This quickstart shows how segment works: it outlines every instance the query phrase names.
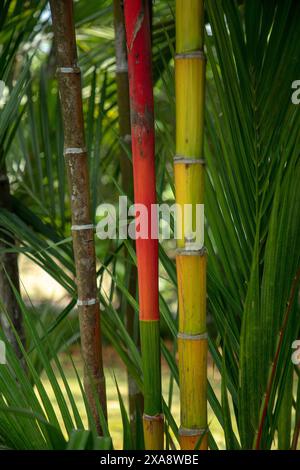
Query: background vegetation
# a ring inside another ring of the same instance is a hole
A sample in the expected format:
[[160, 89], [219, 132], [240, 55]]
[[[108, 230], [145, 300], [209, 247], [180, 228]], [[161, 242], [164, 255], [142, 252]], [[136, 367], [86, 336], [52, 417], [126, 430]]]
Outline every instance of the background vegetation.
[[[299, 45], [300, 37], [300, 6], [298, 1], [236, 0], [206, 0], [206, 52], [208, 56], [205, 157], [207, 162], [206, 191], [206, 244], [208, 252], [209, 381], [209, 445], [211, 449], [280, 448], [297, 448], [300, 422], [300, 393], [299, 370], [291, 361], [292, 343], [299, 336], [300, 220], [299, 180], [300, 108], [291, 103], [291, 83], [300, 77]], [[82, 387], [77, 345], [79, 334], [75, 305], [74, 265], [70, 233], [70, 210], [63, 159], [63, 135], [57, 86], [49, 6], [47, 2], [36, 0], [0, 0], [0, 79], [6, 83], [0, 103], [0, 172], [9, 176], [11, 196], [0, 204], [1, 276], [11, 283], [4, 261], [6, 253], [19, 253], [50, 275], [66, 293], [65, 304], [35, 304], [26, 294], [21, 297], [15, 284], [12, 288], [24, 325], [26, 342], [17, 334], [18, 354], [0, 331], [0, 335], [7, 347], [7, 365], [0, 365], [0, 447], [16, 449], [107, 448], [111, 447], [142, 448], [141, 432], [133, 433], [127, 410], [126, 369], [142, 393], [143, 381], [137, 335], [129, 337], [123, 316], [129, 302], [138, 317], [138, 297], [130, 294], [128, 273], [135, 262], [135, 250], [125, 241], [96, 241], [99, 291], [102, 314], [102, 329], [108, 351], [114, 351], [113, 362], [108, 353], [103, 356], [109, 384], [109, 421], [102, 438], [98, 437]], [[103, 201], [115, 204], [121, 193], [118, 124], [116, 97], [113, 15], [111, 1], [74, 1], [79, 61], [83, 78], [83, 95], [93, 215], [96, 222], [96, 207]], [[153, 64], [155, 102], [157, 199], [171, 204], [174, 200], [173, 169], [174, 141], [174, 1], [155, 1], [153, 12]], [[167, 447], [177, 447], [178, 406], [176, 348], [177, 320], [176, 284], [173, 242], [160, 243], [160, 280], [161, 342], [163, 357], [165, 430]], [[122, 428], [113, 420], [112, 392], [121, 411]], [[1, 297], [2, 317], [10, 320]], [[130, 256], [124, 257], [124, 244]], [[142, 425], [137, 412], [137, 426]]]

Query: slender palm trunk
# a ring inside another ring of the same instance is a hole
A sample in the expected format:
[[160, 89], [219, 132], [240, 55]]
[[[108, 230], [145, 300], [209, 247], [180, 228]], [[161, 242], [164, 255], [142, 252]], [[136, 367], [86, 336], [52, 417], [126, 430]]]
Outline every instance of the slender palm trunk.
[[77, 64], [76, 42], [73, 15], [73, 0], [51, 0], [50, 2], [56, 51], [59, 87], [64, 129], [64, 152], [71, 196], [72, 230], [78, 297], [78, 303], [82, 352], [84, 363], [84, 383], [87, 396], [99, 433], [102, 433], [97, 408], [96, 394], [99, 399], [105, 416], [106, 414], [106, 401], [105, 380], [103, 372], [100, 321], [100, 313], [96, 277], [96, 262], [93, 226], [91, 222], [88, 167], [87, 156], [85, 145], [80, 70]]
[[192, 232], [196, 226], [197, 204], [204, 203], [204, 172], [203, 149], [205, 77], [205, 57], [203, 51], [204, 21], [204, 0], [176, 0], [176, 50], [175, 65], [176, 87], [176, 154], [174, 162], [176, 201], [182, 208], [186, 204], [192, 204], [192, 217], [184, 215], [182, 219], [182, 236], [177, 242], [177, 254], [176, 258], [178, 285], [179, 317], [178, 351], [179, 361], [180, 396], [181, 412], [180, 443], [182, 449], [194, 449], [198, 442], [201, 449], [207, 449], [207, 343], [206, 320], [206, 255], [201, 234]]
[[[11, 284], [12, 283], [16, 290], [20, 292], [19, 283], [19, 279], [18, 258], [16, 253], [9, 252], [5, 252], [6, 249], [11, 249], [15, 244], [13, 234], [1, 234], [0, 239], [0, 298], [1, 302], [0, 309], [0, 321], [5, 335], [10, 343], [13, 347], [19, 359], [22, 359], [22, 354], [15, 335], [11, 327], [8, 316], [22, 343], [25, 345], [25, 334], [23, 326], [22, 314], [16, 296], [13, 291]], [[2, 164], [0, 170], [0, 208], [11, 211], [11, 205], [9, 181], [7, 175], [5, 164]], [[6, 310], [2, 311], [2, 306]]]
[[148, 224], [148, 238], [137, 238], [136, 245], [138, 274], [142, 360], [144, 383], [144, 413], [143, 418], [145, 443], [146, 449], [163, 449], [163, 429], [164, 425], [162, 411], [160, 349], [159, 309], [158, 296], [158, 240], [151, 237], [151, 206], [156, 200], [154, 146], [154, 111], [152, 81], [151, 52], [151, 40], [148, 1], [142, 0], [125, 0], [124, 5], [127, 42], [131, 117], [133, 168], [134, 174], [134, 198], [135, 204], [143, 204], [148, 210], [147, 220]]
[[[117, 97], [119, 116], [119, 130], [121, 143], [120, 148], [120, 154], [121, 182], [124, 193], [133, 201], [133, 182], [132, 165], [127, 153], [126, 147], [130, 147], [131, 139], [130, 106], [129, 97], [128, 65], [127, 61], [126, 38], [123, 4], [123, 0], [114, 0], [114, 22], [115, 34], [116, 68]], [[135, 381], [128, 372], [128, 386], [129, 412], [131, 429], [134, 442], [136, 442], [137, 432], [136, 426], [137, 422], [137, 410], [142, 414], [143, 410], [143, 395], [139, 390]], [[132, 338], [134, 337], [135, 323], [135, 310], [125, 298], [126, 308], [125, 314], [126, 318], [126, 327], [129, 334]], [[125, 267], [130, 270], [128, 278], [128, 288], [130, 295], [134, 298], [136, 297], [137, 283], [137, 272], [136, 268], [134, 265]], [[125, 247], [125, 262], [129, 261], [128, 253]]]
[[126, 147], [130, 145], [131, 141], [130, 107], [129, 98], [128, 65], [127, 61], [126, 40], [126, 36], [124, 18], [124, 13], [122, 4], [123, 0], [114, 0], [114, 17], [115, 39], [116, 63], [117, 100], [118, 102], [119, 117], [118, 115], [120, 137], [122, 144], [120, 147], [120, 162], [122, 178], [122, 185], [125, 192], [131, 197], [133, 196], [132, 169], [131, 163], [126, 151]]

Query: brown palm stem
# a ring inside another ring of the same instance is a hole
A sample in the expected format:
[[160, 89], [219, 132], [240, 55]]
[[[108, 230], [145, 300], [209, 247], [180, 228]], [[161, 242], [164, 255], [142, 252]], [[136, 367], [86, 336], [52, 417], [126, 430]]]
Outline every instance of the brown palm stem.
[[100, 435], [102, 431], [97, 406], [97, 397], [99, 400], [104, 414], [106, 417], [106, 399], [105, 380], [103, 371], [99, 305], [96, 278], [96, 262], [94, 236], [90, 206], [89, 181], [87, 153], [85, 146], [84, 127], [81, 88], [81, 74], [77, 62], [76, 42], [73, 15], [73, 0], [51, 0], [50, 3], [56, 49], [57, 71], [64, 129], [64, 151], [71, 197], [72, 234], [76, 273], [76, 277], [82, 353], [84, 364], [84, 384], [87, 397]]

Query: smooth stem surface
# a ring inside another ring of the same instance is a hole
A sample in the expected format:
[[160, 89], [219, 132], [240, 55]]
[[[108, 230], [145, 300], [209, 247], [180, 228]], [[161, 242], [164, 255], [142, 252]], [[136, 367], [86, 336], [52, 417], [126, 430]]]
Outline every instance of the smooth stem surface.
[[129, 91], [128, 68], [126, 44], [126, 36], [123, 4], [123, 0], [114, 0], [113, 4], [114, 10], [115, 47], [116, 57], [116, 72], [117, 92], [118, 116], [120, 141], [120, 161], [122, 185], [123, 190], [132, 201], [133, 197], [132, 166], [128, 153], [130, 147], [131, 141], [130, 105], [129, 100]]
[[[21, 309], [17, 299], [13, 291], [11, 284], [20, 292], [20, 288], [18, 262], [18, 257], [17, 253], [9, 252], [5, 252], [8, 248], [12, 248], [15, 244], [15, 240], [12, 233], [1, 233], [0, 242], [0, 323], [6, 337], [14, 349], [18, 358], [22, 361], [22, 353], [18, 344], [13, 328], [15, 329], [23, 345], [26, 346], [26, 341]], [[0, 208], [8, 211], [12, 211], [12, 205], [11, 201], [9, 180], [7, 174], [4, 161], [0, 168]], [[12, 323], [13, 329], [10, 323]]]
[[161, 395], [160, 354], [159, 342], [157, 338], [159, 334], [158, 273], [158, 240], [151, 237], [151, 206], [156, 200], [154, 148], [154, 116], [151, 53], [151, 40], [149, 14], [149, 3], [142, 0], [125, 0], [124, 5], [128, 58], [129, 85], [131, 112], [132, 151], [134, 178], [134, 201], [138, 210], [137, 204], [143, 204], [148, 210], [147, 220], [143, 221], [144, 228], [148, 225], [146, 238], [139, 238], [138, 231], [136, 243], [139, 295], [142, 355], [144, 382], [144, 425], [145, 445], [147, 449], [163, 449], [163, 427]]
[[[116, 57], [116, 73], [117, 93], [119, 132], [120, 141], [119, 152], [122, 189], [131, 201], [133, 201], [133, 177], [132, 164], [128, 155], [131, 142], [131, 129], [130, 114], [129, 91], [128, 66], [127, 57], [125, 23], [123, 5], [123, 0], [114, 0], [113, 4], [114, 12], [115, 45]], [[129, 411], [131, 430], [134, 442], [137, 442], [137, 414], [142, 415], [143, 411], [143, 396], [134, 380], [128, 372], [128, 391]], [[124, 250], [125, 262], [129, 271], [128, 280], [128, 290], [131, 296], [135, 299], [137, 288], [137, 270], [134, 264], [130, 266], [130, 258], [126, 247]], [[126, 329], [132, 339], [135, 335], [135, 310], [124, 296], [122, 300], [125, 304]]]
[[100, 314], [96, 278], [96, 263], [94, 239], [94, 231], [91, 225], [89, 181], [87, 155], [85, 145], [82, 103], [81, 88], [81, 77], [77, 62], [76, 44], [73, 14], [73, 0], [50, 1], [57, 60], [59, 88], [64, 128], [64, 150], [71, 196], [72, 233], [76, 273], [82, 354], [84, 363], [84, 383], [87, 396], [96, 424], [98, 432], [102, 433], [97, 405], [98, 398], [102, 407], [104, 416], [106, 416], [106, 400], [105, 381], [103, 372], [100, 321]]
[[[203, 52], [204, 22], [204, 7], [203, 0], [176, 0], [176, 56], [175, 60], [176, 96], [176, 154], [174, 162], [174, 171], [176, 195], [176, 202], [181, 206], [183, 215], [181, 219], [181, 235], [177, 241], [177, 253], [176, 258], [178, 289], [179, 317], [178, 352], [180, 389], [181, 423], [179, 433], [181, 449], [193, 449], [197, 446], [201, 449], [207, 449], [207, 345], [206, 318], [206, 254], [201, 224], [197, 224], [203, 215], [199, 209], [200, 205], [204, 203], [204, 172], [203, 149], [204, 126], [205, 76], [205, 57]], [[191, 205], [192, 211], [185, 213], [184, 208]]]

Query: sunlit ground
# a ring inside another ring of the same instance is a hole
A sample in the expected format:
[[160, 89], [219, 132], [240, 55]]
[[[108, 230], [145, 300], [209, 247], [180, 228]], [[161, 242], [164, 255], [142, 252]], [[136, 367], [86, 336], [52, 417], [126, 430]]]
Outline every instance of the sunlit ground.
[[[107, 390], [108, 410], [109, 427], [114, 447], [121, 450], [123, 441], [122, 428], [122, 422], [118, 398], [115, 383], [112, 375], [115, 374], [121, 394], [126, 405], [127, 405], [127, 377], [125, 367], [115, 352], [112, 347], [106, 346], [104, 352], [104, 359]], [[68, 303], [69, 299], [62, 287], [58, 284], [44, 271], [29, 261], [22, 255], [19, 261], [22, 293], [24, 298], [28, 297], [33, 304], [39, 305], [40, 302], [52, 304], [61, 309]], [[76, 400], [77, 405], [81, 413], [84, 424], [87, 424], [85, 416], [85, 411], [79, 385], [72, 365], [70, 359], [65, 353], [60, 356], [68, 382]], [[208, 419], [210, 429], [219, 448], [225, 448], [224, 436], [220, 426], [216, 418], [209, 408]], [[220, 399], [220, 376], [216, 368], [213, 367], [211, 361], [210, 362], [208, 374], [216, 396]], [[179, 393], [177, 385], [174, 384], [173, 391], [172, 406], [171, 411], [178, 425], [179, 423]], [[168, 394], [170, 379], [169, 369], [163, 362], [162, 368], [163, 396], [168, 403]], [[76, 368], [81, 376], [81, 363], [79, 349], [73, 349], [72, 354], [72, 358], [75, 362]], [[50, 385], [44, 377], [44, 383], [47, 391], [59, 416], [58, 408], [55, 402], [55, 397]], [[61, 379], [59, 381], [63, 390], [63, 385]]]
[[[38, 313], [41, 303], [51, 306], [59, 310], [64, 308], [70, 300], [63, 288], [44, 271], [31, 262], [24, 256], [20, 256], [19, 262], [22, 294], [24, 299], [35, 305]], [[113, 375], [116, 377], [120, 391], [127, 407], [127, 376], [125, 367], [112, 347], [106, 346], [104, 350], [104, 361], [107, 390], [108, 410], [109, 428], [115, 449], [122, 449], [123, 438], [122, 429], [122, 422], [118, 397]], [[87, 424], [84, 405], [76, 375], [70, 359], [67, 354], [61, 354], [60, 358], [64, 371], [85, 425]], [[225, 449], [225, 440], [223, 431], [215, 415], [208, 407], [208, 424], [215, 441], [220, 449]], [[208, 376], [212, 387], [217, 398], [221, 402], [220, 392], [221, 384], [221, 376], [209, 357], [208, 366]], [[175, 420], [179, 426], [179, 391], [177, 386], [174, 382], [171, 410]], [[168, 396], [170, 377], [168, 366], [163, 361], [162, 366], [163, 397], [168, 403]], [[72, 359], [81, 378], [82, 376], [82, 363], [78, 346], [72, 349]], [[54, 393], [47, 379], [44, 376], [44, 384], [60, 420], [63, 430], [63, 425], [56, 402]], [[237, 426], [233, 419], [233, 428], [236, 433]], [[62, 380], [58, 380], [63, 390]], [[293, 414], [292, 423], [296, 419]], [[276, 440], [272, 448], [277, 446]], [[235, 416], [232, 411], [231, 416]]]
[[[104, 353], [104, 362], [107, 366], [105, 371], [107, 390], [108, 410], [109, 428], [115, 449], [122, 449], [123, 436], [122, 429], [122, 422], [118, 397], [114, 380], [113, 373], [117, 380], [119, 388], [126, 406], [127, 404], [127, 377], [125, 368], [120, 361], [111, 347], [106, 347]], [[69, 358], [65, 355], [61, 355], [61, 359], [68, 382], [76, 400], [77, 405], [82, 415], [84, 424], [86, 424], [84, 405], [77, 379]], [[210, 429], [219, 448], [225, 448], [223, 432], [216, 418], [209, 408], [208, 420]], [[179, 390], [175, 383], [173, 391], [172, 413], [177, 423], [179, 423]], [[220, 397], [220, 376], [210, 365], [209, 370], [209, 375], [211, 379], [211, 383], [218, 398]], [[163, 394], [166, 401], [168, 401], [169, 382], [170, 378], [167, 366], [163, 364], [162, 370]], [[55, 408], [59, 414], [58, 407], [57, 407], [54, 393], [47, 379], [44, 379], [44, 384], [48, 394], [51, 398]], [[80, 355], [76, 351], [72, 354], [77, 369], [81, 373], [81, 366]], [[63, 390], [63, 385], [61, 379], [59, 381]]]

